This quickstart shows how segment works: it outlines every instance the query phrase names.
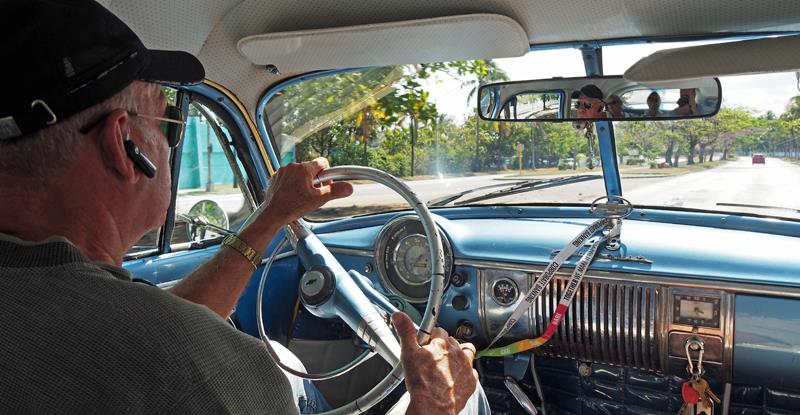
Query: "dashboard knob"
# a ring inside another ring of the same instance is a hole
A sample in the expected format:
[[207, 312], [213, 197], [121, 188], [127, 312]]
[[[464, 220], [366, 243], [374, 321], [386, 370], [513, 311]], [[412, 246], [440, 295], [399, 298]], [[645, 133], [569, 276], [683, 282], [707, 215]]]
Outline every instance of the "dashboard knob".
[[451, 284], [454, 286], [459, 287], [463, 286], [466, 282], [466, 277], [464, 274], [460, 273], [454, 273], [451, 278]]
[[469, 308], [469, 302], [467, 298], [463, 296], [459, 295], [458, 295], [453, 298], [451, 303], [452, 303], [453, 308], [457, 310], [465, 310]]
[[475, 333], [474, 327], [470, 322], [465, 320], [465, 321], [460, 322], [456, 330], [455, 335], [456, 339], [469, 339], [473, 337]]

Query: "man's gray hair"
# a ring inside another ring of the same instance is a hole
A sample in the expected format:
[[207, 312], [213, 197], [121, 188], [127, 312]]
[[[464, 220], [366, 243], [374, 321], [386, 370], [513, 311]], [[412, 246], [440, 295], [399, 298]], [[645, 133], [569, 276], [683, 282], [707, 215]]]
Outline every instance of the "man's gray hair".
[[0, 171], [14, 175], [24, 175], [31, 178], [37, 178], [43, 181], [47, 179], [48, 174], [56, 167], [66, 165], [74, 160], [82, 140], [88, 139], [86, 135], [82, 134], [79, 130], [96, 121], [115, 109], [122, 108], [136, 113], [138, 98], [141, 94], [138, 90], [144, 87], [142, 83], [135, 82], [118, 93], [102, 102], [77, 113], [70, 117], [52, 126], [48, 127], [30, 135], [10, 140], [0, 141]]

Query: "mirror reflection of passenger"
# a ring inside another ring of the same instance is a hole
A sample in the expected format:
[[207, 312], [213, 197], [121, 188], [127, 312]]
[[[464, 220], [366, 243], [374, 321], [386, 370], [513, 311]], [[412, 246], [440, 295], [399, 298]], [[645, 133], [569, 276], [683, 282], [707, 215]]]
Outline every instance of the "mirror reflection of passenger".
[[645, 117], [656, 117], [660, 115], [659, 111], [661, 103], [661, 98], [659, 94], [654, 91], [649, 94], [647, 98], [648, 111], [645, 113]]
[[606, 101], [607, 111], [610, 116], [614, 118], [626, 118], [631, 116], [627, 113], [623, 112], [623, 102], [621, 98], [616, 94], [611, 94]]
[[696, 90], [693, 88], [687, 88], [683, 89], [680, 89], [680, 99], [675, 103], [679, 106], [672, 110], [671, 115], [678, 116], [694, 115], [697, 114], [696, 99]]
[[595, 85], [591, 84], [587, 84], [579, 90], [572, 93], [572, 99], [577, 99], [576, 104], [577, 118], [585, 118], [589, 119], [598, 118], [606, 118], [605, 107], [605, 103], [603, 100], [603, 92]]

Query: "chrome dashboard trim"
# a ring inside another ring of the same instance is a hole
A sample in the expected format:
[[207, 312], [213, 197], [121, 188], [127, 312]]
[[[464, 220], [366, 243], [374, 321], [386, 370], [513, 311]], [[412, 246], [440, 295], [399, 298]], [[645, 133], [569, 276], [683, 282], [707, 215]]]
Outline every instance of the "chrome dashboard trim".
[[368, 257], [374, 259], [375, 252], [370, 250], [362, 250], [358, 249], [344, 248], [331, 247], [327, 249], [329, 249], [332, 253], [336, 253], [346, 255]]
[[[769, 295], [774, 296], [800, 299], [800, 287], [774, 286], [767, 286], [751, 283], [742, 283], [709, 279], [702, 276], [690, 277], [675, 277], [622, 272], [597, 271], [589, 269], [585, 278], [595, 280], [610, 280], [635, 283], [669, 285], [669, 286], [704, 289], [724, 290], [732, 293], [741, 294]], [[481, 260], [473, 260], [455, 259], [454, 266], [469, 266], [481, 268], [540, 273], [545, 267], [541, 265], [527, 264]], [[556, 276], [569, 277], [567, 270], [571, 271], [573, 267], [565, 265]]]
[[[361, 250], [355, 249], [330, 247], [332, 248], [328, 248], [331, 253], [345, 255], [373, 258], [374, 252], [372, 251]], [[282, 253], [275, 256], [274, 261], [276, 261], [290, 257], [296, 256], [296, 251], [293, 249]], [[263, 258], [261, 262], [262, 265], [267, 262], [268, 258]]]
[[[752, 283], [741, 283], [716, 280], [701, 276], [691, 277], [678, 277], [621, 272], [595, 271], [590, 269], [590, 274], [586, 277], [598, 280], [622, 280], [635, 283], [653, 283], [681, 287], [707, 289], [719, 289], [738, 294], [770, 295], [779, 297], [800, 299], [800, 287], [774, 286], [768, 286]], [[536, 274], [544, 270], [543, 265], [481, 260], [471, 260], [454, 258], [453, 266], [472, 266], [480, 269], [491, 268], [512, 271], [521, 271]], [[374, 258], [374, 251], [357, 249], [330, 247], [330, 252], [339, 254]], [[276, 256], [276, 260], [295, 255], [295, 251], [288, 251]], [[571, 266], [565, 265], [561, 270], [572, 270]], [[537, 276], [532, 275], [531, 285]]]
[[[721, 337], [723, 341], [722, 370], [723, 381], [730, 381], [732, 374], [735, 294], [756, 294], [796, 298], [800, 298], [800, 288], [760, 285], [690, 278], [601, 271], [589, 273], [571, 305], [564, 324], [560, 325], [554, 337], [554, 342], [542, 348], [539, 352], [559, 356], [566, 355], [575, 358], [670, 372], [668, 334], [676, 330], [686, 333], [690, 332]], [[721, 299], [720, 328], [695, 327], [672, 323], [673, 292], [687, 290], [712, 292]], [[492, 275], [500, 276], [504, 273], [524, 272], [531, 287], [544, 266], [477, 260], [456, 260], [454, 265], [474, 267], [478, 277], [479, 299], [491, 295], [489, 286], [493, 285]], [[527, 329], [534, 337], [545, 328], [567, 284], [569, 269], [561, 271], [531, 307]], [[484, 302], [479, 308], [479, 320], [485, 328], [489, 305]]]

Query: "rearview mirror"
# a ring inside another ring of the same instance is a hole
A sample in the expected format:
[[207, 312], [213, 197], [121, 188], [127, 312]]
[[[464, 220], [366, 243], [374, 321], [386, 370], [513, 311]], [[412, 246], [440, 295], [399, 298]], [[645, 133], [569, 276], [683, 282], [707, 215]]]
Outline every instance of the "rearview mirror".
[[721, 106], [721, 87], [718, 78], [705, 78], [665, 83], [660, 81], [656, 88], [627, 80], [620, 76], [559, 78], [525, 81], [502, 82], [483, 85], [479, 90], [478, 108], [481, 119], [496, 121], [552, 121], [601, 120], [627, 121], [664, 119], [677, 119], [707, 117], [715, 115]]

